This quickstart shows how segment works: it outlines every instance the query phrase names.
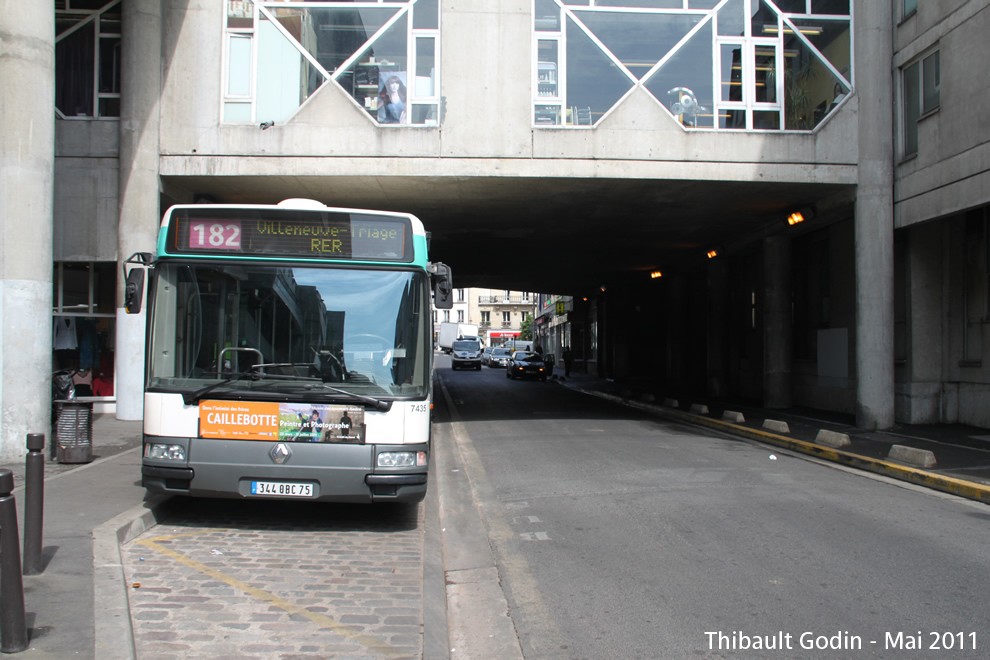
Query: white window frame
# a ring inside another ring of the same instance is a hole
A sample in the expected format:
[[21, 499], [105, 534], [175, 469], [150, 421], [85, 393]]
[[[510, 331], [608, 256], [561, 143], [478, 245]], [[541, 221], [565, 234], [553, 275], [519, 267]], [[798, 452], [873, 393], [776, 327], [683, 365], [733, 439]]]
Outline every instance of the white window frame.
[[[320, 8], [325, 5], [351, 9], [356, 6], [344, 0], [312, 0], [226, 0], [222, 3], [223, 39], [222, 48], [220, 121], [224, 124], [238, 124], [257, 122], [257, 27], [263, 14], [273, 27], [288, 39], [292, 37], [271, 12], [271, 8]], [[388, 124], [387, 127], [422, 126], [438, 125], [442, 121], [443, 99], [441, 93], [441, 34], [442, 16], [438, 16], [438, 28], [413, 28], [416, 3], [411, 0], [361, 0], [361, 4], [372, 7], [393, 6], [400, 10], [378, 30], [381, 35], [404, 16], [408, 22], [406, 35], [407, 81], [407, 105], [410, 116], [416, 106], [436, 106], [437, 123], [431, 121], [424, 124]], [[228, 94], [228, 83], [230, 75], [230, 39], [238, 34], [251, 39], [250, 82], [250, 97]], [[434, 69], [432, 95], [418, 96], [416, 92], [417, 41], [428, 38], [434, 41]], [[331, 73], [323, 68], [311, 53], [304, 49], [299, 52], [327, 81], [334, 81], [351, 69], [362, 53], [355, 53]], [[233, 1], [252, 6], [251, 28], [227, 27], [228, 5]], [[228, 121], [225, 116], [228, 104], [251, 104], [250, 119], [246, 121]], [[290, 121], [306, 103], [305, 101], [283, 122]], [[361, 107], [357, 100], [348, 95], [357, 107]], [[442, 6], [438, 0], [437, 10], [442, 14]], [[381, 126], [376, 120], [372, 119], [376, 125]]]
[[[817, 131], [820, 123], [809, 129], [799, 128], [788, 129], [785, 102], [785, 56], [782, 32], [794, 31], [806, 49], [810, 49], [826, 69], [840, 80], [847, 96], [855, 88], [851, 73], [854, 69], [854, 11], [851, 3], [849, 16], [816, 15], [812, 13], [812, 0], [806, 0], [804, 13], [776, 13], [778, 26], [777, 36], [753, 35], [751, 19], [753, 4], [760, 0], [744, 0], [745, 27], [743, 36], [719, 36], [717, 26], [719, 5], [710, 10], [691, 9], [689, 0], [685, 0], [680, 8], [623, 7], [599, 4], [594, 0], [564, 2], [558, 31], [537, 30], [535, 24], [536, 0], [531, 0], [531, 94], [532, 98], [531, 113], [532, 128], [547, 129], [553, 127], [578, 128], [576, 121], [568, 122], [566, 42], [568, 17], [575, 11], [593, 11], [678, 14], [698, 14], [711, 12], [711, 18], [700, 22], [685, 38], [685, 42], [710, 21], [713, 37], [713, 102], [715, 116], [712, 127], [681, 126], [686, 130], [744, 131], [773, 133]], [[820, 19], [824, 21], [848, 21], [850, 33], [849, 69], [837, 70], [832, 63], [791, 21], [796, 20]], [[742, 44], [744, 87], [742, 101], [721, 101], [720, 61], [722, 44]], [[776, 94], [774, 102], [755, 102], [755, 52], [757, 46], [772, 46], [775, 52], [775, 74]], [[539, 41], [558, 40], [557, 97], [539, 96]], [[723, 110], [746, 110], [746, 128], [719, 128], [718, 113]], [[755, 129], [754, 112], [774, 112], [778, 114], [778, 129]], [[646, 74], [639, 78], [633, 77], [633, 87], [605, 113], [610, 113], [637, 87], [644, 87], [651, 74], [666, 63], [666, 55]], [[557, 124], [536, 123], [536, 106], [559, 107]], [[616, 56], [582, 25], [587, 37], [599, 46], [604, 54], [619, 66]]]

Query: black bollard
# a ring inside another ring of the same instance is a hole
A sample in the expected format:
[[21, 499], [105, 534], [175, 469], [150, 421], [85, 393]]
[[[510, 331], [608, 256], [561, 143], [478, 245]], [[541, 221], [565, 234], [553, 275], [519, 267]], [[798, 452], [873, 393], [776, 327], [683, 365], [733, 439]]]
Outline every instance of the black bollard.
[[43, 571], [42, 558], [43, 515], [44, 503], [44, 467], [45, 459], [43, 453], [45, 438], [44, 434], [27, 434], [27, 449], [25, 483], [23, 561], [23, 575], [40, 575]]
[[11, 493], [14, 487], [13, 473], [8, 469], [0, 469], [0, 651], [7, 653], [20, 652], [27, 648], [27, 635], [16, 509], [15, 500]]

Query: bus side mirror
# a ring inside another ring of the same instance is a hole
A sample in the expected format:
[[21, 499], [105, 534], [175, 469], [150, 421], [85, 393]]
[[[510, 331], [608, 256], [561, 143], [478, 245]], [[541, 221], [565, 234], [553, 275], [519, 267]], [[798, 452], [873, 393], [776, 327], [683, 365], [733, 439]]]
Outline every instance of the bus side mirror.
[[[144, 288], [145, 269], [151, 266], [153, 257], [150, 253], [136, 252], [129, 257], [122, 265], [125, 275], [124, 309], [127, 314], [136, 314], [141, 312]], [[127, 272], [128, 264], [134, 266]]]
[[143, 294], [145, 273], [144, 269], [138, 267], [131, 270], [127, 275], [125, 289], [125, 297], [124, 306], [127, 314], [135, 314], [140, 313], [143, 299]]
[[439, 262], [431, 265], [431, 275], [433, 283], [434, 295], [434, 306], [438, 309], [451, 309], [453, 305], [452, 286], [452, 275], [450, 267], [445, 264]]

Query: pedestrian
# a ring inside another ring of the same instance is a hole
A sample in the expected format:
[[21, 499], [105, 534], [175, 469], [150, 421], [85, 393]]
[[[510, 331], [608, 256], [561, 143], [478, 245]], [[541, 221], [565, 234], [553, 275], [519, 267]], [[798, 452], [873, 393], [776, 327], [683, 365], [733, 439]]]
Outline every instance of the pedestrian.
[[565, 346], [563, 350], [562, 356], [564, 361], [565, 369], [565, 377], [569, 377], [573, 361], [573, 356], [571, 351], [569, 347]]

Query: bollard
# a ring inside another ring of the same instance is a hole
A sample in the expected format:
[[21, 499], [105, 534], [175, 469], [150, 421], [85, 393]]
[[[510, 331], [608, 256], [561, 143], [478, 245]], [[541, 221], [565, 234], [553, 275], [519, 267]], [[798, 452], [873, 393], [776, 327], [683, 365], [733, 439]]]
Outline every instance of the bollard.
[[38, 575], [43, 572], [42, 553], [44, 495], [44, 467], [45, 459], [42, 452], [45, 444], [45, 434], [27, 434], [27, 449], [25, 483], [23, 561], [23, 575]]
[[14, 485], [13, 473], [8, 469], [0, 469], [0, 651], [7, 653], [19, 652], [27, 648], [27, 635], [17, 522], [16, 505], [12, 492]]

